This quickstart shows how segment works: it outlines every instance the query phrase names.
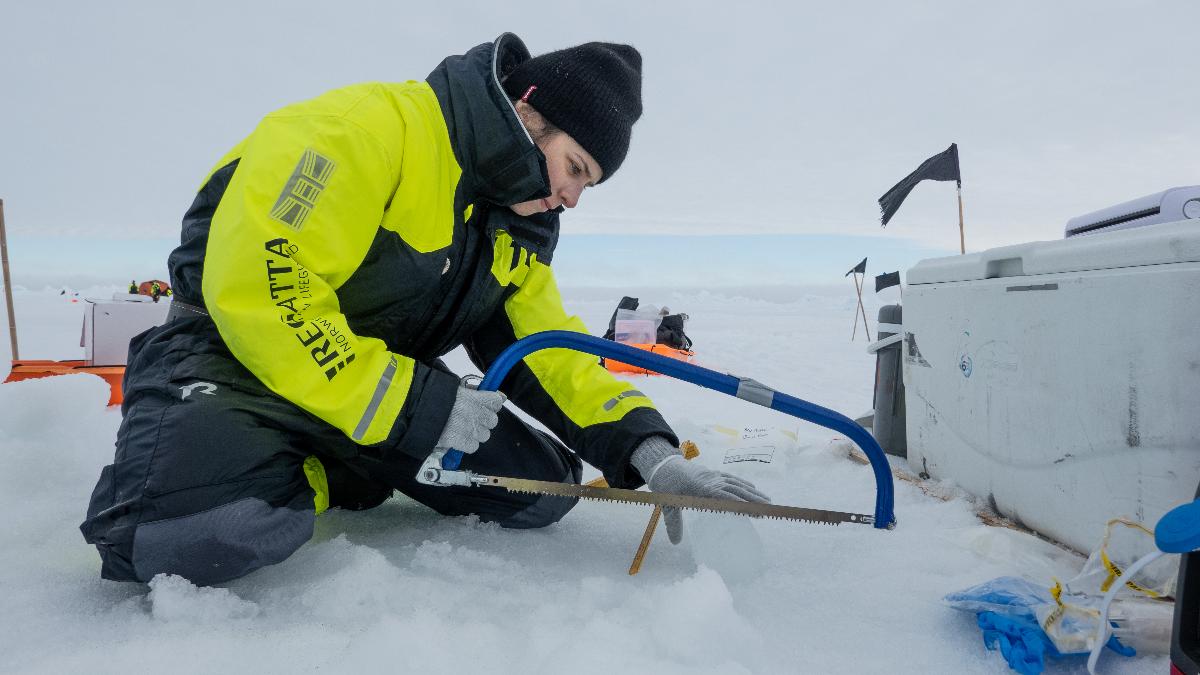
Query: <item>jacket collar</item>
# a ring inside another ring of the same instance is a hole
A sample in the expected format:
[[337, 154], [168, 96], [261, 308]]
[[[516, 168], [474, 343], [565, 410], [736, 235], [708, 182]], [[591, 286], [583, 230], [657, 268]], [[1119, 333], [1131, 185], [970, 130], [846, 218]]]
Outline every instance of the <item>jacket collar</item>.
[[451, 146], [463, 173], [460, 182], [463, 196], [469, 204], [481, 200], [504, 206], [549, 196], [549, 180], [544, 156], [528, 135], [500, 83], [501, 79], [516, 66], [530, 58], [529, 51], [516, 35], [506, 32], [493, 42], [478, 45], [464, 54], [448, 57], [426, 77], [439, 101], [449, 132]]

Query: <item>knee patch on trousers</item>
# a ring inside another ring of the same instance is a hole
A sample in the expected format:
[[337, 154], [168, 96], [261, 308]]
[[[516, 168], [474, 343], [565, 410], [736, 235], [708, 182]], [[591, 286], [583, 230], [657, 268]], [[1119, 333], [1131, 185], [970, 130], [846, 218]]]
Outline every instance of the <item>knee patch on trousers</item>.
[[139, 525], [134, 537], [132, 563], [139, 581], [147, 582], [159, 573], [177, 574], [199, 585], [209, 585], [237, 578], [261, 567], [281, 562], [312, 537], [315, 516], [313, 511], [272, 506], [258, 498], [244, 498], [203, 512]]

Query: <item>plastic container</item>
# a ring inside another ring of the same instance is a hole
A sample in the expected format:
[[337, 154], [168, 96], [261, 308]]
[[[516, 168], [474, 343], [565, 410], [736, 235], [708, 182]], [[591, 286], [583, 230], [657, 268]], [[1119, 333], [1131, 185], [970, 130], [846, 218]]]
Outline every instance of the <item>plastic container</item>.
[[1122, 515], [1141, 522], [1157, 522], [1167, 510], [1190, 498], [1200, 474], [1200, 418], [1193, 403], [1200, 399], [1196, 339], [1200, 331], [1200, 314], [1192, 310], [1200, 293], [1200, 227], [1191, 220], [997, 248], [977, 253], [923, 261], [905, 273], [904, 358], [908, 460], [913, 468], [956, 485], [993, 505], [999, 513], [1083, 553], [1102, 538], [1107, 520]]

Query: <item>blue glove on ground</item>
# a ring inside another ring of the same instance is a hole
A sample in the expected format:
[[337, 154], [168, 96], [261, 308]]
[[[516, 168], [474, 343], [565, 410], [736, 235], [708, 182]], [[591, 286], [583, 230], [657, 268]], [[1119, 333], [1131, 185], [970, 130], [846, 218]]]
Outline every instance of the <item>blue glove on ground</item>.
[[[977, 622], [983, 633], [983, 641], [989, 650], [999, 649], [1011, 668], [1022, 675], [1038, 675], [1045, 670], [1045, 656], [1059, 659], [1068, 656], [1082, 656], [1086, 654], [1062, 655], [1034, 618], [1004, 616], [990, 611], [978, 612]], [[1134, 650], [1122, 644], [1113, 636], [1105, 646], [1124, 656], [1134, 656]]]

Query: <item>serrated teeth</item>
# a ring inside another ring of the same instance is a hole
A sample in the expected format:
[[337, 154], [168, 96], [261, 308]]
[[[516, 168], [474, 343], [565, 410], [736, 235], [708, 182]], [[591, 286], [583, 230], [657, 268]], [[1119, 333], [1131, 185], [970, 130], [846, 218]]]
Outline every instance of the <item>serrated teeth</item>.
[[[689, 504], [675, 505], [661, 504], [647, 496], [646, 499], [621, 496], [608, 496], [602, 492], [598, 494], [594, 492], [583, 494], [565, 494], [547, 487], [543, 489], [506, 484], [491, 483], [497, 487], [502, 487], [514, 493], [581, 499], [611, 503], [634, 504], [646, 506], [660, 506], [709, 513], [741, 515], [756, 518], [838, 526], [842, 522], [832, 519], [815, 519], [797, 514], [781, 515], [777, 512], [767, 513], [750, 513], [734, 509], [716, 509], [705, 506], [698, 506]], [[839, 514], [850, 518], [849, 522], [872, 525], [871, 516], [852, 514]], [[519, 481], [512, 479], [491, 479], [497, 481], [502, 480], [520, 484], [540, 483], [540, 481]], [[617, 490], [615, 492], [625, 493], [629, 491]]]

